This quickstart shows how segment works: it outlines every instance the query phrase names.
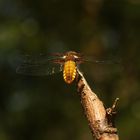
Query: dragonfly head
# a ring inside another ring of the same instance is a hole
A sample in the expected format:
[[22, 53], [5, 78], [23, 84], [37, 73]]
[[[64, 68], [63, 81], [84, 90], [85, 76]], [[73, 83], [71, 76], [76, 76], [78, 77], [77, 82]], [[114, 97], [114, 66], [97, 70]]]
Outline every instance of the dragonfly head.
[[70, 61], [68, 60], [75, 61], [77, 63], [81, 63], [82, 61], [81, 62], [82, 58], [82, 55], [79, 53], [72, 51], [68, 51], [70, 52], [66, 52], [66, 54], [62, 57], [66, 60], [64, 61]]

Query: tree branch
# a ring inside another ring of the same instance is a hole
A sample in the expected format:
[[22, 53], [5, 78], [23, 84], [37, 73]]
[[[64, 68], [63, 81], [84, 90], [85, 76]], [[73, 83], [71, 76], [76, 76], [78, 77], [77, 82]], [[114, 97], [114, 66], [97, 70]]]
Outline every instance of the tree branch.
[[116, 115], [115, 107], [116, 109], [116, 104], [118, 100], [118, 97], [115, 101], [112, 107], [107, 109], [107, 111], [103, 105], [103, 103], [98, 97], [90, 88], [84, 77], [82, 73], [78, 70], [79, 78], [77, 85], [78, 85], [77, 89], [80, 96], [81, 102], [81, 103], [83, 107], [84, 112], [89, 124], [89, 126], [91, 130], [93, 136], [98, 140], [119, 140], [119, 138], [117, 134], [117, 130], [114, 126], [114, 122], [113, 121], [115, 113]]

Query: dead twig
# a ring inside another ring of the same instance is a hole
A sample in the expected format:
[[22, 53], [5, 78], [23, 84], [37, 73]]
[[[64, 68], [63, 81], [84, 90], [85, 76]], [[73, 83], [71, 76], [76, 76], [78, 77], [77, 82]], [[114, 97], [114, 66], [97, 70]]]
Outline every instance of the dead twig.
[[117, 134], [117, 130], [114, 125], [114, 116], [116, 113], [116, 104], [118, 100], [118, 97], [115, 101], [111, 108], [105, 109], [105, 106], [104, 108], [103, 103], [98, 97], [90, 88], [84, 77], [82, 73], [78, 70], [79, 78], [78, 83], [78, 87], [77, 89], [80, 96], [81, 102], [81, 103], [83, 107], [84, 112], [87, 119], [93, 136], [98, 140], [119, 140], [119, 138]]

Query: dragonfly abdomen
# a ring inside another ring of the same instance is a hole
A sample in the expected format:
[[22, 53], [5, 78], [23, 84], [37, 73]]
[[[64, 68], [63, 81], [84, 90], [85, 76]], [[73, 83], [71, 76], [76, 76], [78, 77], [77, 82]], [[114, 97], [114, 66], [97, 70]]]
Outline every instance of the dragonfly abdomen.
[[76, 63], [74, 61], [68, 60], [70, 61], [67, 61], [64, 63], [63, 76], [65, 82], [69, 84], [72, 83], [76, 76], [76, 71], [77, 73], [76, 68]]

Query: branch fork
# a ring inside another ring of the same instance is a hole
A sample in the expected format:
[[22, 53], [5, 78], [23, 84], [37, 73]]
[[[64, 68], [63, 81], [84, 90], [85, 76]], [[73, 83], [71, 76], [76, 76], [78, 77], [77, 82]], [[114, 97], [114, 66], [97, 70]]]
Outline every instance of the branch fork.
[[118, 101], [118, 99], [117, 97], [113, 104], [111, 108], [105, 109], [105, 106], [104, 108], [103, 103], [93, 91], [92, 91], [84, 77], [82, 73], [78, 70], [79, 78], [77, 82], [77, 90], [80, 96], [81, 102], [84, 112], [85, 115], [88, 121], [89, 125], [89, 126], [91, 130], [92, 135], [98, 140], [119, 140], [119, 138], [117, 134], [117, 128], [115, 128], [114, 122], [114, 118], [116, 114], [116, 105]]

